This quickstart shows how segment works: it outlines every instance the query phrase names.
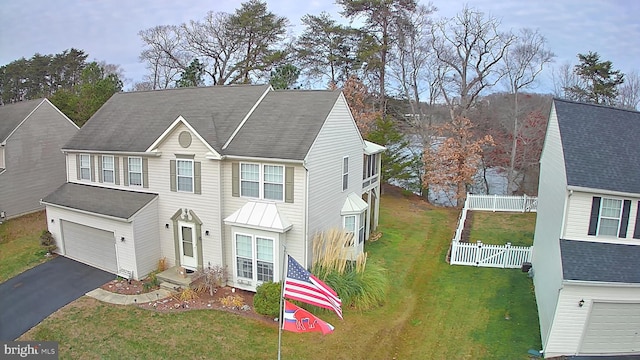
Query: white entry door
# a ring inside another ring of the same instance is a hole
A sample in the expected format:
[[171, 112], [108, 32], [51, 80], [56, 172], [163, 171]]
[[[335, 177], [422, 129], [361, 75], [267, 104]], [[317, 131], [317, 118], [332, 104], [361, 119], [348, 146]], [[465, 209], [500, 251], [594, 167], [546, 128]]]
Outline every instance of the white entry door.
[[195, 225], [193, 224], [179, 222], [179, 233], [180, 255], [180, 262], [183, 267], [192, 269], [196, 270], [198, 266], [197, 255], [197, 247]]

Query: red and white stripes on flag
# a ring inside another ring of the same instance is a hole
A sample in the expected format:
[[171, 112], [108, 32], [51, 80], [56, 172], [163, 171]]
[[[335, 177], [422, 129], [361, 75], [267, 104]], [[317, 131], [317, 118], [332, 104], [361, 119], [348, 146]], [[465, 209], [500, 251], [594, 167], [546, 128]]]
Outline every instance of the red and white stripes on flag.
[[288, 254], [288, 261], [287, 274], [285, 278], [284, 291], [284, 297], [289, 299], [296, 300], [320, 307], [333, 310], [342, 319], [341, 301], [336, 292], [330, 287], [307, 271], [294, 259]]

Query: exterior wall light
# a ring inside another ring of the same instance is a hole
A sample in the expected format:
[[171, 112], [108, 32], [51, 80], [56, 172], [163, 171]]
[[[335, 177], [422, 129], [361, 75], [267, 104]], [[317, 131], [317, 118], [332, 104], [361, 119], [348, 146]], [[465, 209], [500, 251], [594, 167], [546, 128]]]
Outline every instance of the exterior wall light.
[[583, 307], [585, 302], [584, 299], [581, 299], [578, 304], [580, 306], [578, 307]]

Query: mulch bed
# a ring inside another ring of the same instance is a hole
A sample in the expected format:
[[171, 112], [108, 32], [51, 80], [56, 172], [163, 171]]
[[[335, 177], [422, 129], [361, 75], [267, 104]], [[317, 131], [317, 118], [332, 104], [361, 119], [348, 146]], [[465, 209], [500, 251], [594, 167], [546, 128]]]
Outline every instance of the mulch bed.
[[103, 288], [101, 289], [115, 293], [126, 295], [136, 295], [155, 290], [159, 289], [158, 286], [145, 289], [144, 286], [144, 281], [132, 280], [128, 280], [119, 278], [108, 282], [100, 287]]

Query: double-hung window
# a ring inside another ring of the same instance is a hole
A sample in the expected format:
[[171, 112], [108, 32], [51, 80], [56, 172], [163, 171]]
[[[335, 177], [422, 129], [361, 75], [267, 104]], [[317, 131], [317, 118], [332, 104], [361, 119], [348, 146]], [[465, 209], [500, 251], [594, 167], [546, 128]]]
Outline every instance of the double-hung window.
[[265, 165], [246, 163], [240, 164], [240, 196], [247, 197], [260, 198], [270, 200], [284, 201], [284, 167], [280, 165]]
[[236, 258], [236, 277], [256, 282], [264, 282], [273, 281], [274, 277], [274, 240], [269, 238], [244, 234], [235, 234]]
[[342, 191], [343, 191], [347, 190], [349, 183], [349, 175], [348, 177], [349, 169], [349, 157], [347, 156], [343, 158], [342, 171]]
[[142, 157], [128, 157], [128, 167], [129, 185], [136, 186], [142, 186]]
[[102, 178], [104, 183], [114, 183], [115, 176], [114, 175], [114, 156], [108, 155], [103, 155], [102, 158]]
[[346, 244], [350, 246], [353, 245], [353, 239], [355, 235], [356, 231], [356, 215], [346, 215], [348, 216], [344, 216], [344, 231], [352, 235], [351, 236], [350, 240], [348, 244]]
[[344, 231], [352, 235], [350, 240], [347, 246], [353, 246], [357, 235], [357, 243], [359, 244], [364, 242], [365, 238], [366, 212], [359, 213], [361, 214], [347, 215], [343, 216], [343, 225]]
[[193, 192], [194, 186], [193, 160], [184, 160], [178, 159], [176, 163], [177, 171], [176, 170], [177, 180], [177, 190], [184, 192]]
[[616, 199], [602, 198], [598, 230], [598, 235], [611, 236], [617, 236], [619, 229], [622, 210], [622, 200]]
[[80, 179], [85, 180], [91, 180], [91, 159], [90, 155], [86, 154], [81, 154], [79, 157], [80, 163], [79, 167], [80, 171]]

